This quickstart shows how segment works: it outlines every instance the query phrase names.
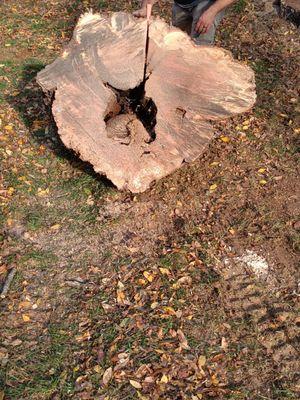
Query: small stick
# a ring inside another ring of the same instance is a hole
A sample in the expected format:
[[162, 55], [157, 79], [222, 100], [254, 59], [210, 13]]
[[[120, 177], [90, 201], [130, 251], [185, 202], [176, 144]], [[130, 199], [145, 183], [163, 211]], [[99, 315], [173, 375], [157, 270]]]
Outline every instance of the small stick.
[[2, 289], [0, 297], [4, 299], [8, 292], [13, 279], [16, 273], [16, 269], [14, 268], [12, 268], [9, 272], [7, 276], [6, 280]]

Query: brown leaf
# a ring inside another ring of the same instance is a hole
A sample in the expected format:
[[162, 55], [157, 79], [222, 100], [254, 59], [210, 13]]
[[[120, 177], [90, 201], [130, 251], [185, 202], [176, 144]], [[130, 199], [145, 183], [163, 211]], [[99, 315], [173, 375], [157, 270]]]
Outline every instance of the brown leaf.
[[180, 345], [183, 349], [188, 350], [190, 349], [190, 346], [189, 346], [186, 338], [182, 330], [178, 329], [177, 332], [178, 337], [180, 344]]
[[104, 373], [102, 378], [103, 384], [104, 385], [106, 386], [108, 384], [112, 377], [113, 373], [112, 367], [108, 367], [110, 368], [106, 369]]

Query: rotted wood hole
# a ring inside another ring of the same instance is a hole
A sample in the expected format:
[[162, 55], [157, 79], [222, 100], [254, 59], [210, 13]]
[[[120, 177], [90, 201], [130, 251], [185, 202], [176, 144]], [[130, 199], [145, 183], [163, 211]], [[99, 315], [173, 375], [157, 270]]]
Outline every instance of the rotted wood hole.
[[145, 143], [149, 143], [156, 138], [155, 128], [156, 122], [157, 107], [152, 99], [145, 96], [145, 84], [143, 81], [140, 85], [133, 89], [126, 91], [121, 91], [111, 87], [116, 95], [117, 102], [107, 114], [104, 119], [106, 126], [108, 137], [117, 140], [122, 144], [129, 145], [135, 136], [136, 125], [142, 124], [149, 136], [145, 138]]

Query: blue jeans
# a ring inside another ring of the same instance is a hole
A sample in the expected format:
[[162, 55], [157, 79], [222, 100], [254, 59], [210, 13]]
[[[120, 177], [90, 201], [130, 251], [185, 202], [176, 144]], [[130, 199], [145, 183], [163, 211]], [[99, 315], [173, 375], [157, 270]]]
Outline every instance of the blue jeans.
[[172, 25], [179, 28], [184, 31], [188, 33], [194, 40], [197, 45], [213, 45], [216, 29], [223, 17], [225, 12], [224, 10], [218, 13], [212, 26], [206, 34], [200, 34], [195, 31], [195, 27], [200, 17], [214, 2], [214, 0], [199, 0], [198, 4], [191, 7], [184, 8], [179, 6], [176, 2], [173, 4], [172, 17]]

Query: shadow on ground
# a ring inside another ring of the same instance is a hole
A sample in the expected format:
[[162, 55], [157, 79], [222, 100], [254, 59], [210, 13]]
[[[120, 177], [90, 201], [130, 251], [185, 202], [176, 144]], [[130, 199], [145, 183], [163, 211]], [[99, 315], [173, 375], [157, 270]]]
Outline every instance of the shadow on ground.
[[36, 74], [46, 66], [38, 62], [25, 65], [22, 71], [22, 77], [18, 86], [17, 95], [8, 96], [6, 100], [10, 103], [19, 114], [26, 127], [27, 127], [34, 141], [40, 145], [44, 146], [55, 153], [58, 157], [67, 160], [72, 167], [80, 170], [86, 173], [108, 188], [113, 188], [114, 186], [108, 179], [95, 173], [91, 165], [87, 162], [82, 161], [74, 152], [66, 148], [60, 138], [51, 110], [52, 104], [54, 97], [49, 96], [45, 96], [42, 90], [36, 82]]

